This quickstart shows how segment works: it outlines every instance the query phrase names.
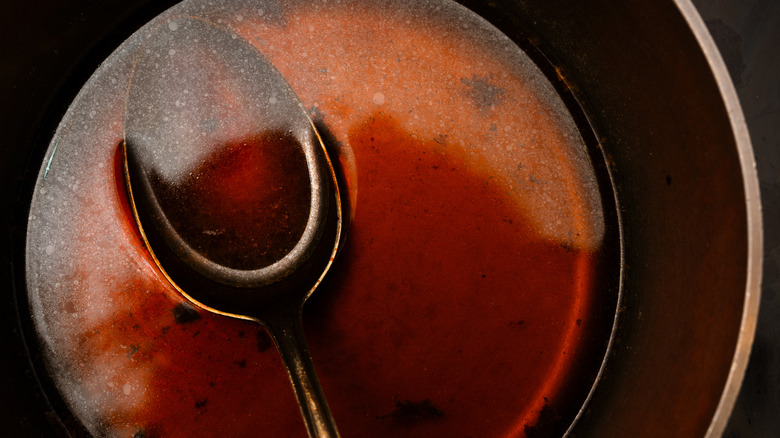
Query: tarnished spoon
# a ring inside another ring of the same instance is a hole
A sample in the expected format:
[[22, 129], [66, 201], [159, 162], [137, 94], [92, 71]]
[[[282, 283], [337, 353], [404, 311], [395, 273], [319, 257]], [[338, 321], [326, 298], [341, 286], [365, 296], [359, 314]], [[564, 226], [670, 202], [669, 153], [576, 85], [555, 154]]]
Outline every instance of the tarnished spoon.
[[310, 436], [329, 437], [339, 436], [305, 343], [301, 321], [301, 307], [323, 279], [338, 252], [343, 238], [342, 204], [336, 174], [322, 140], [299, 99], [275, 67], [249, 43], [231, 30], [196, 17], [175, 17], [153, 30], [138, 53], [128, 86], [123, 123], [125, 180], [133, 213], [148, 250], [162, 273], [180, 293], [199, 307], [223, 315], [262, 323], [274, 341], [286, 368]]

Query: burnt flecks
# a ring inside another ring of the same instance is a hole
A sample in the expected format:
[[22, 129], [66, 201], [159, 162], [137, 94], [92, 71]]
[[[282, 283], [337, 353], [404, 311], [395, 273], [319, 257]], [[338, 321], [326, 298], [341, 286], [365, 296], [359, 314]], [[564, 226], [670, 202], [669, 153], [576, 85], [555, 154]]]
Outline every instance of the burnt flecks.
[[138, 351], [140, 350], [140, 346], [138, 345], [130, 345], [127, 353], [127, 357], [130, 358]]
[[514, 328], [518, 328], [524, 325], [526, 321], [522, 320], [517, 320], [519, 321], [513, 321], [509, 323], [509, 326]]
[[467, 96], [472, 99], [479, 109], [487, 109], [500, 103], [501, 98], [505, 94], [505, 90], [490, 83], [490, 77], [480, 77], [475, 75], [470, 79], [462, 77], [461, 82], [468, 87]]
[[524, 425], [524, 431], [527, 438], [546, 438], [554, 436], [561, 436], [565, 432], [566, 424], [562, 423], [562, 418], [557, 410], [550, 406], [548, 399], [544, 397], [545, 403], [534, 426]]
[[201, 316], [197, 310], [192, 306], [186, 303], [179, 303], [174, 307], [172, 311], [175, 321], [179, 324], [183, 324], [195, 321], [201, 319]]
[[239, 361], [234, 361], [234, 364], [238, 366], [240, 368], [245, 368], [247, 364], [247, 360], [245, 359], [243, 359]]
[[441, 417], [445, 414], [435, 406], [428, 398], [420, 402], [414, 402], [407, 400], [402, 400], [396, 401], [394, 411], [390, 414], [378, 417], [380, 419], [389, 417], [399, 424], [413, 424], [423, 421], [436, 419]]
[[196, 401], [195, 404], [196, 409], [200, 409], [204, 408], [207, 404], [208, 402], [208, 398], [204, 398], [204, 399]]

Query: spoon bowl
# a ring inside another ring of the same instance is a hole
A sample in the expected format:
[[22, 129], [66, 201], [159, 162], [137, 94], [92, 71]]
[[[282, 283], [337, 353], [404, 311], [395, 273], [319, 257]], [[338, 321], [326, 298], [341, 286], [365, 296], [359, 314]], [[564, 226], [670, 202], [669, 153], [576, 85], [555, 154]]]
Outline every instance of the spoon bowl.
[[192, 303], [211, 312], [261, 323], [271, 335], [286, 367], [310, 436], [339, 436], [306, 346], [301, 323], [301, 308], [332, 265], [344, 238], [342, 201], [335, 169], [321, 138], [300, 100], [274, 66], [246, 40], [227, 28], [196, 17], [175, 17], [164, 22], [149, 35], [136, 59], [127, 91], [123, 125], [123, 150], [126, 187], [136, 223], [150, 255], [165, 278]]

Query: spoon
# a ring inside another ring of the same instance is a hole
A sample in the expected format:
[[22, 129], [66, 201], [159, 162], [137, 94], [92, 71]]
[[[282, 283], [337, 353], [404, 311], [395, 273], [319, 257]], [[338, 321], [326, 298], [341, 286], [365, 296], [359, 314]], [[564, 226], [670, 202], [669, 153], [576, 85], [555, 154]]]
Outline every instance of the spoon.
[[310, 437], [338, 437], [338, 432], [306, 346], [301, 321], [302, 306], [324, 278], [340, 248], [344, 236], [341, 197], [335, 170], [319, 135], [299, 99], [275, 67], [249, 43], [233, 31], [200, 18], [183, 16], [169, 19], [152, 31], [140, 50], [128, 84], [123, 123], [124, 172], [131, 207], [145, 245], [162, 274], [184, 296], [197, 306], [214, 313], [259, 322], [273, 338], [289, 377]]

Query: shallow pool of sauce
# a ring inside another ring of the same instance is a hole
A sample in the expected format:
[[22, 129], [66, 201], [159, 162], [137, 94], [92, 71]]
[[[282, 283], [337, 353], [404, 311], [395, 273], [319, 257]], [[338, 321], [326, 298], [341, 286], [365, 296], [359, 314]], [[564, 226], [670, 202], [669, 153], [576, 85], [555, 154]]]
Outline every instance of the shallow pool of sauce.
[[[305, 308], [305, 330], [319, 374], [343, 436], [533, 436], [541, 411], [555, 405], [579, 359], [593, 354], [594, 344], [582, 341], [592, 319], [599, 256], [604, 228], [598, 189], [579, 134], [554, 90], [520, 49], [479, 18], [450, 2], [365, 2], [274, 2], [274, 6], [188, 2], [173, 12], [199, 15], [233, 28], [272, 60], [324, 128], [346, 173], [353, 217], [346, 248], [323, 286]], [[125, 201], [117, 150], [121, 136], [122, 96], [139, 38], [132, 38], [99, 69], [70, 108], [53, 141], [33, 200], [28, 238], [28, 284], [35, 323], [48, 355], [49, 367], [72, 411], [92, 434], [114, 436], [306, 436], [284, 370], [266, 334], [253, 323], [228, 319], [192, 308], [161, 276], [143, 247]]]
[[308, 220], [311, 197], [308, 169], [303, 149], [290, 133], [270, 131], [222, 145], [213, 153], [202, 158], [199, 164], [186, 172], [186, 176], [175, 180], [167, 179], [157, 173], [150, 174], [150, 182], [155, 199], [166, 219], [183, 243], [212, 262], [235, 269], [251, 270], [263, 268], [279, 260], [291, 251], [302, 236]]

